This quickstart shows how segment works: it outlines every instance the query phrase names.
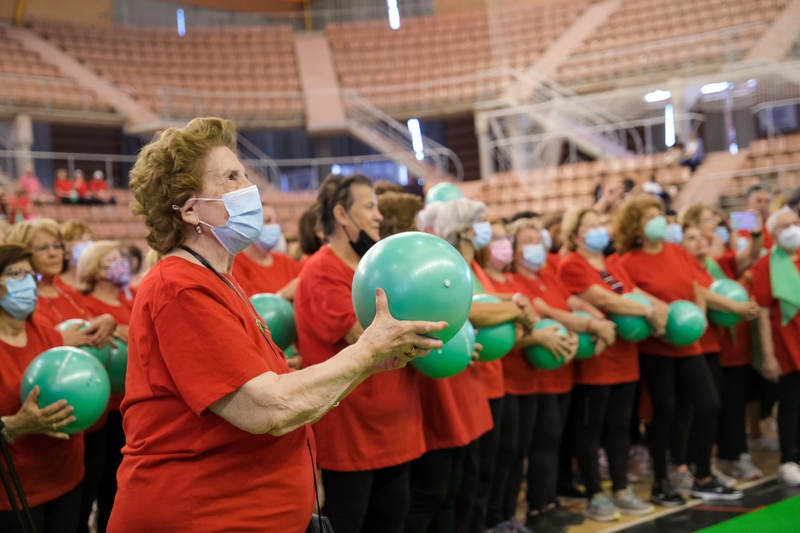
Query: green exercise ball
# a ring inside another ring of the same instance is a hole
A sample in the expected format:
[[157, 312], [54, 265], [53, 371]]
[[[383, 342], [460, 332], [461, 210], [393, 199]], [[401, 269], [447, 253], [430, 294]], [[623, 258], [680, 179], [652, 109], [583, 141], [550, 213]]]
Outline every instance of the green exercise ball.
[[250, 300], [256, 311], [266, 324], [269, 329], [272, 340], [281, 350], [285, 350], [295, 342], [297, 335], [295, 321], [294, 310], [291, 304], [282, 297], [276, 294], [266, 293], [262, 293], [251, 296]]
[[291, 345], [285, 349], [283, 349], [284, 356], [288, 359], [297, 356], [297, 354], [295, 350], [293, 345]]
[[[575, 357], [578, 359], [586, 359], [591, 357], [594, 355], [596, 347], [596, 340], [593, 340], [593, 334], [589, 333], [578, 333], [578, 348]], [[573, 313], [576, 315], [590, 320], [595, 318], [591, 314], [581, 311]]]
[[430, 188], [425, 196], [425, 201], [426, 205], [438, 202], [442, 202], [457, 199], [464, 198], [464, 195], [458, 187], [452, 183], [448, 182], [440, 182]]
[[701, 310], [695, 303], [684, 300], [677, 300], [670, 303], [669, 308], [668, 318], [666, 326], [666, 338], [671, 343], [680, 346], [690, 345], [700, 339], [705, 331], [707, 323]]
[[[486, 362], [493, 361], [501, 358], [512, 350], [516, 338], [516, 328], [512, 320], [492, 326], [478, 328], [476, 334], [476, 342], [482, 346], [482, 350], [480, 353], [479, 361]], [[501, 302], [500, 298], [487, 294], [477, 294], [473, 296], [473, 303], [497, 303]]]
[[[553, 370], [559, 368], [564, 364], [564, 360], [557, 354], [551, 352], [542, 346], [538, 345], [533, 345], [524, 349], [524, 353], [530, 364], [539, 369], [546, 370]], [[550, 319], [541, 319], [534, 326], [534, 330], [538, 330], [554, 326], [558, 328], [558, 333], [565, 336], [568, 332], [567, 328], [557, 321]]]
[[[79, 348], [94, 356], [107, 369], [111, 357], [112, 347], [108, 342], [107, 344], [99, 348], [86, 345], [80, 346]], [[83, 325], [79, 329], [81, 332], [89, 326], [89, 322], [82, 319], [69, 319], [57, 325], [56, 329], [61, 332], [74, 327], [77, 325]]]
[[443, 239], [430, 234], [418, 232], [407, 232], [391, 236], [378, 242], [363, 256], [356, 269], [352, 286], [352, 300], [355, 313], [362, 327], [367, 328], [375, 317], [376, 288], [381, 288], [386, 292], [390, 312], [393, 317], [399, 320], [444, 321], [449, 325], [442, 330], [430, 333], [431, 337], [447, 342], [457, 334], [467, 319], [472, 301], [472, 275], [466, 262], [457, 250]]
[[[722, 279], [714, 282], [710, 287], [711, 291], [739, 303], [743, 303], [749, 301], [749, 296], [745, 288], [739, 283], [733, 280], [727, 279]], [[741, 317], [733, 313], [728, 313], [710, 309], [708, 312], [709, 319], [717, 325], [726, 327], [735, 326], [741, 321]]]
[[75, 421], [59, 430], [69, 434], [80, 433], [95, 424], [106, 411], [110, 394], [110, 386], [108, 374], [96, 358], [81, 349], [70, 347], [56, 347], [48, 350], [39, 355], [30, 363], [23, 376], [20, 389], [22, 402], [37, 384], [40, 388], [38, 403], [39, 408], [43, 408], [59, 400], [66, 400], [68, 404], [74, 408]]
[[[641, 316], [636, 316], [616, 314], [611, 314], [609, 318], [616, 324], [616, 332], [619, 337], [630, 342], [639, 342], [644, 340], [650, 336], [653, 331], [651, 326], [645, 317]], [[652, 304], [645, 296], [635, 293], [625, 293], [623, 298], [638, 302], [646, 306], [652, 306]]]
[[115, 338], [116, 349], [112, 347], [110, 361], [107, 367], [112, 395], [113, 394], [125, 393], [125, 385], [128, 356], [128, 345], [120, 340]]
[[470, 322], [466, 321], [459, 332], [441, 348], [430, 352], [427, 356], [415, 358], [411, 362], [412, 366], [420, 373], [431, 378], [445, 378], [453, 376], [461, 372], [469, 365], [475, 348], [476, 334]]

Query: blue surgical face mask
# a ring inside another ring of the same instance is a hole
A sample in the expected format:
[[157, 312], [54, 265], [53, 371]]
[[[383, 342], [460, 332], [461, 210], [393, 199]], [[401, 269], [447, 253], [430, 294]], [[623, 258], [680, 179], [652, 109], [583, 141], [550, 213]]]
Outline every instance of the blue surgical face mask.
[[19, 320], [24, 320], [33, 313], [36, 308], [38, 296], [38, 290], [36, 282], [31, 274], [27, 274], [21, 279], [8, 278], [5, 282], [7, 290], [7, 294], [0, 300], [0, 306], [11, 316]]
[[682, 226], [679, 224], [674, 223], [668, 225], [664, 239], [665, 242], [673, 244], [682, 244], [684, 237], [684, 232]]
[[726, 227], [722, 226], [718, 226], [714, 231], [722, 240], [723, 244], [728, 245], [730, 238], [730, 232]]
[[280, 224], [265, 224], [262, 228], [259, 236], [255, 243], [257, 247], [265, 251], [273, 251], [279, 242], [282, 235]]
[[[223, 194], [220, 199], [202, 198], [196, 198], [192, 200], [203, 201], [222, 201], [230, 217], [224, 226], [213, 226], [202, 221], [199, 223], [211, 228], [212, 233], [227, 252], [233, 255], [237, 254], [257, 240], [263, 227], [263, 216], [261, 200], [257, 187], [253, 185], [233, 192]], [[173, 206], [174, 210], [180, 210], [178, 206]]]
[[282, 254], [288, 254], [288, 244], [284, 235], [281, 232], [279, 240], [275, 247], [274, 246], [273, 251]]
[[548, 229], [542, 229], [540, 233], [543, 246], [544, 246], [546, 253], [552, 249], [553, 242], [552, 237]]
[[610, 241], [609, 233], [605, 227], [599, 227], [594, 229], [587, 231], [585, 235], [585, 246], [587, 250], [593, 253], [600, 253], [607, 247]]
[[475, 235], [471, 240], [475, 250], [480, 250], [486, 247], [491, 242], [492, 236], [492, 230], [491, 223], [487, 221], [483, 222], [478, 222], [472, 225]]
[[527, 245], [523, 247], [523, 257], [522, 262], [524, 266], [537, 273], [544, 266], [546, 259], [546, 252], [543, 244], [534, 244], [532, 245]]
[[656, 242], [663, 241], [666, 236], [668, 225], [665, 216], [657, 216], [649, 221], [644, 228], [644, 235], [650, 240]]
[[74, 246], [73, 247], [70, 252], [70, 262], [71, 266], [76, 267], [80, 256], [94, 244], [94, 241], [87, 241]]

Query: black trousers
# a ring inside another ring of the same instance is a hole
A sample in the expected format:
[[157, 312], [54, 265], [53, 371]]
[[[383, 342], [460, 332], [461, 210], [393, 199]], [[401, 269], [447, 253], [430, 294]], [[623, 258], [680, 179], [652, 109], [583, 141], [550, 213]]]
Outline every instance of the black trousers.
[[494, 478], [499, 441], [502, 430], [502, 421], [504, 409], [504, 398], [489, 400], [494, 425], [492, 429], [468, 445], [463, 465], [462, 478], [455, 502], [456, 515], [455, 520], [455, 533], [482, 533], [487, 529], [486, 516], [491, 487]]
[[800, 371], [793, 371], [781, 377], [779, 383], [779, 397], [778, 426], [781, 454], [781, 463], [798, 462], [798, 446], [800, 435]]
[[[452, 533], [455, 528], [455, 501], [461, 480], [463, 465], [468, 446], [430, 451], [419, 458], [411, 462], [411, 505], [405, 525], [405, 533]], [[334, 531], [339, 532], [334, 523]]]
[[717, 437], [717, 457], [722, 460], [733, 461], [739, 460], [739, 455], [748, 451], [746, 438], [746, 415], [747, 405], [750, 394], [754, 371], [750, 364], [738, 366], [722, 368], [720, 393], [721, 407]]
[[[32, 517], [38, 533], [75, 533], [78, 529], [82, 487], [80, 485], [65, 494], [47, 503], [31, 508]], [[12, 511], [0, 511], [0, 533], [19, 533], [18, 525]]]
[[106, 459], [106, 426], [99, 430], [91, 433], [84, 434], [84, 466], [85, 472], [82, 487], [81, 499], [79, 507], [79, 522], [78, 533], [89, 533], [88, 521], [92, 510], [93, 503], [96, 498]]
[[563, 394], [538, 394], [539, 398], [534, 431], [529, 453], [527, 478], [528, 482], [527, 500], [530, 511], [539, 511], [556, 502], [557, 494], [557, 482], [559, 470], [559, 450], [569, 407], [571, 393]]
[[609, 385], [578, 385], [574, 386], [572, 402], [575, 410], [575, 421], [572, 438], [580, 472], [585, 484], [587, 494], [590, 498], [595, 494], [602, 492], [598, 460], [598, 453], [601, 446], [605, 449], [614, 491], [624, 490], [627, 486], [627, 472], [630, 437], [629, 425], [636, 395], [637, 382]]
[[341, 472], [323, 470], [322, 477], [325, 493], [325, 502], [323, 514], [328, 517], [335, 533], [402, 533], [408, 512], [410, 501], [409, 481], [410, 477], [410, 462], [400, 465], [371, 471]]
[[640, 369], [642, 378], [649, 392], [653, 407], [653, 420], [648, 429], [648, 441], [653, 461], [655, 480], [659, 482], [667, 478], [667, 455], [671, 434], [675, 427], [675, 423], [678, 398], [683, 396], [689, 399], [698, 429], [696, 446], [698, 450], [698, 456], [695, 460], [697, 478], [704, 478], [710, 476], [711, 457], [720, 407], [720, 402], [711, 372], [703, 355], [680, 357], [640, 354]]
[[513, 517], [516, 509], [516, 499], [519, 493], [523, 474], [524, 454], [521, 460], [517, 453], [520, 445], [521, 433], [521, 410], [535, 414], [536, 395], [522, 396], [507, 394], [504, 398], [494, 476], [491, 486], [488, 500], [486, 520], [487, 529]]
[[97, 504], [98, 508], [97, 519], [97, 533], [106, 533], [107, 527], [117, 490], [117, 471], [122, 461], [122, 449], [125, 444], [125, 436], [122, 425], [122, 416], [120, 411], [110, 411], [108, 415], [105, 431], [106, 441], [105, 460], [103, 470], [97, 490]]

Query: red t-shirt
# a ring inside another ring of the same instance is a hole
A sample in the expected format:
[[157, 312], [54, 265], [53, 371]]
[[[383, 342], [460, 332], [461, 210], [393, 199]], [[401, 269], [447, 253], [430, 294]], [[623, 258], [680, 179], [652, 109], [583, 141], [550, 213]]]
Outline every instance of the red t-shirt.
[[[83, 434], [76, 434], [66, 441], [40, 435], [24, 435], [17, 438], [14, 443], [8, 445], [12, 459], [19, 475], [29, 506], [38, 506], [51, 501], [75, 488], [84, 477], [83, 459], [84, 451]], [[21, 407], [20, 388], [23, 374], [33, 359], [46, 350], [61, 345], [61, 336], [48, 324], [42, 323], [35, 317], [26, 321], [27, 343], [25, 347], [15, 347], [0, 341], [0, 412], [4, 415], [15, 415]], [[10, 511], [11, 507], [5, 491], [0, 491], [0, 511]]]
[[[766, 231], [766, 227], [764, 227], [763, 232], [763, 249], [770, 251], [774, 243], [774, 242], [770, 233]], [[750, 238], [750, 232], [746, 230], [738, 230], [738, 236], [747, 238], [749, 242]]]
[[299, 275], [301, 269], [297, 262], [286, 255], [274, 252], [270, 252], [274, 263], [269, 267], [265, 267], [256, 263], [244, 253], [236, 254], [233, 264], [232, 272], [248, 297], [260, 293], [276, 293]]
[[[752, 345], [753, 339], [752, 330], [754, 322], [741, 321], [734, 328], [735, 336], [731, 336], [729, 328], [724, 328], [720, 340], [720, 367], [729, 367], [750, 365], [752, 361]], [[715, 259], [723, 271], [730, 279], [737, 279], [736, 254], [726, 254]], [[751, 276], [743, 276], [739, 281], [752, 297]]]
[[[515, 394], [562, 394], [572, 390], [574, 368], [572, 364], [566, 364], [552, 371], [536, 369], [523, 357], [510, 358], [510, 354], [504, 358], [504, 375], [506, 379], [506, 388], [508, 389], [510, 380], [517, 383], [511, 383], [512, 388], [521, 392], [511, 392]], [[550, 266], [546, 266], [537, 273], [537, 279], [529, 279], [517, 274], [513, 275], [515, 285], [519, 287], [521, 293], [526, 295], [532, 301], [536, 298], [540, 298], [550, 306], [562, 310], [569, 311], [567, 300], [569, 294], [560, 283], [557, 271]], [[528, 384], [531, 374], [536, 377], [536, 385]]]
[[95, 193], [103, 191], [108, 191], [108, 185], [105, 179], [96, 179], [92, 178], [88, 183], [88, 187], [90, 191]]
[[[617, 337], [615, 343], [607, 348], [599, 355], [575, 362], [574, 378], [576, 383], [590, 385], [607, 385], [631, 382], [639, 380], [638, 350], [636, 344]], [[564, 288], [572, 294], [579, 294], [596, 285], [606, 290], [611, 290], [598, 272], [580, 253], [572, 252], [560, 262], [559, 277]], [[622, 293], [632, 292], [634, 285], [625, 271], [617, 266], [606, 264], [606, 270], [617, 282], [622, 283]]]
[[[696, 260], [685, 251], [682, 246], [664, 243], [662, 250], [655, 254], [646, 253], [640, 249], [631, 250], [621, 255], [618, 261], [619, 266], [625, 270], [635, 285], [649, 294], [667, 303], [679, 300], [695, 301], [694, 283], [697, 279]], [[655, 338], [651, 337], [639, 343], [639, 353], [670, 356], [687, 356], [703, 354], [703, 350], [699, 342], [682, 347], [663, 342]]]
[[79, 184], [73, 182], [73, 188], [77, 193], [79, 198], [85, 198], [87, 195], [89, 187], [88, 183], [85, 179]]
[[[486, 389], [488, 399], [496, 399], [501, 398], [505, 395], [505, 391], [503, 383], [503, 372], [502, 359], [489, 362], [476, 362], [475, 367]], [[491, 294], [498, 292], [508, 292], [508, 290], [503, 291], [499, 291], [495, 283], [481, 267], [477, 262], [473, 260], [471, 267], [486, 293]]]
[[[417, 383], [411, 368], [373, 374], [314, 425], [319, 451], [319, 465], [322, 469], [347, 472], [373, 470], [401, 464], [419, 457], [425, 452], [422, 423], [422, 410]], [[303, 361], [306, 366], [324, 362], [337, 354], [348, 346], [344, 338], [357, 321], [352, 303], [352, 284], [354, 271], [333, 253], [329, 247], [325, 246], [308, 260], [300, 277], [295, 296], [295, 314], [299, 343], [303, 351]]]
[[312, 434], [308, 424], [281, 437], [247, 433], [209, 411], [208, 406], [265, 372], [290, 373], [280, 350], [260, 333], [251, 310], [241, 298], [208, 269], [177, 257], [168, 257], [158, 262], [141, 283], [131, 317], [126, 392], [122, 407], [126, 444], [117, 477], [119, 486], [108, 529], [109, 533], [139, 533], [143, 531], [213, 533], [236, 531], [280, 531], [304, 533], [314, 508], [313, 468], [307, 444]]
[[[786, 326], [782, 326], [779, 300], [772, 297], [772, 288], [770, 276], [770, 255], [766, 255], [759, 260], [755, 267], [753, 282], [753, 293], [758, 304], [763, 308], [769, 308], [773, 342], [775, 354], [784, 375], [791, 372], [800, 370], [800, 313], [796, 314], [792, 320]], [[800, 259], [794, 265], [800, 270]]]
[[63, 197], [64, 195], [69, 196], [69, 194], [73, 188], [72, 181], [67, 179], [68, 180], [56, 180], [54, 184], [54, 189], [57, 195], [61, 192]]
[[54, 327], [66, 320], [73, 319], [82, 319], [89, 320], [93, 317], [85, 310], [82, 302], [83, 298], [79, 293], [70, 287], [65, 285], [57, 279], [55, 285], [60, 294], [55, 298], [46, 298], [40, 294], [38, 298], [37, 307], [35, 313], [43, 323], [47, 323]]
[[[720, 338], [723, 333], [723, 328], [709, 321], [707, 329], [699, 341], [702, 349], [703, 353], [719, 353], [721, 348], [720, 345]], [[705, 268], [696, 258], [692, 257], [694, 260], [693, 265], [696, 270], [696, 278], [699, 285], [705, 288], [709, 288], [716, 280], [708, 272]]]

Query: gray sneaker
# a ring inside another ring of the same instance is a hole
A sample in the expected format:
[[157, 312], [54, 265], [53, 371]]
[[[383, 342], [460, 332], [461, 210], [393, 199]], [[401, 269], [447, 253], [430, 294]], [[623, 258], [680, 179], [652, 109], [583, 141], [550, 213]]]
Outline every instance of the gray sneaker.
[[635, 495], [631, 486], [628, 485], [625, 496], [621, 497], [612, 496], [611, 501], [623, 514], [630, 515], [644, 515], [649, 514], [654, 511], [654, 506], [641, 500]]
[[736, 483], [736, 479], [721, 472], [716, 466], [717, 465], [712, 464], [711, 468], [711, 472], [713, 476], [717, 478], [718, 482], [722, 485], [728, 488], [733, 488]]
[[590, 519], [601, 522], [608, 522], [620, 519], [621, 515], [620, 511], [604, 493], [598, 493], [593, 496], [586, 509], [586, 514]]
[[739, 458], [739, 460], [734, 462], [731, 468], [731, 473], [736, 479], [744, 481], [749, 481], [761, 478], [763, 475], [762, 471], [753, 463], [751, 454], [746, 453], [742, 453]]
[[682, 465], [669, 474], [669, 481], [676, 492], [686, 495], [690, 494], [694, 485], [695, 479], [691, 472], [685, 465]]

